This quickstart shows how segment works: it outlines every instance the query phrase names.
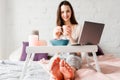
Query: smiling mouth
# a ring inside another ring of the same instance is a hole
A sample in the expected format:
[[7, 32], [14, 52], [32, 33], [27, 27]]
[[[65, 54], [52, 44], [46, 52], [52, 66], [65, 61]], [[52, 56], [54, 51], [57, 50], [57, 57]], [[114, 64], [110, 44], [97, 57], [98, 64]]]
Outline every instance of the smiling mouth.
[[63, 18], [68, 19], [70, 17], [65, 17]]

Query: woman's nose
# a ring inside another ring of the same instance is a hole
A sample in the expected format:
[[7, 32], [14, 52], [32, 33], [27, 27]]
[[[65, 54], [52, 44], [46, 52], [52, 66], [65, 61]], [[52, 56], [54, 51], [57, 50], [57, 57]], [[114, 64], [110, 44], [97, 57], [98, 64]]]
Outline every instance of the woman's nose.
[[64, 16], [67, 16], [67, 13], [65, 11]]

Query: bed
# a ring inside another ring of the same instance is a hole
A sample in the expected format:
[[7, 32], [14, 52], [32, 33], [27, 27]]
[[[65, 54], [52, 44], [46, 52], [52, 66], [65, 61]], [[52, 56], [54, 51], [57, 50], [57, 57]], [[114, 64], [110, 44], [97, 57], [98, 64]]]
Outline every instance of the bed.
[[[120, 58], [116, 58], [115, 56], [111, 55], [105, 55], [103, 56], [99, 56], [98, 58], [99, 62], [102, 72], [101, 74], [101, 72], [97, 72], [90, 68], [86, 65], [86, 62], [84, 62], [84, 64], [81, 69], [80, 69], [76, 72], [76, 76], [75, 80], [89, 80], [87, 79], [92, 80], [119, 80], [120, 72]], [[0, 80], [18, 80], [20, 76], [23, 65], [23, 62], [21, 61], [14, 61], [16, 62], [12, 61], [6, 60], [4, 61], [0, 61]], [[30, 64], [29, 66], [26, 73], [24, 79], [22, 80], [48, 80], [50, 76], [43, 68], [39, 62], [34, 62], [36, 61], [32, 62], [31, 66]], [[94, 62], [92, 61], [92, 57], [91, 60], [90, 64], [94, 66]]]
[[[21, 61], [15, 61], [5, 60], [1, 60], [0, 63], [0, 80], [19, 80], [20, 78], [21, 72], [23, 67], [23, 63], [25, 62]], [[42, 67], [39, 63], [40, 62], [35, 61], [33, 63], [32, 61], [32, 65], [31, 63], [27, 68], [28, 68], [24, 77], [23, 80], [49, 80], [49, 75]]]
[[[92, 69], [89, 68], [84, 65], [83, 66], [81, 69], [76, 72], [76, 79], [74, 80], [119, 80], [120, 72], [120, 58], [118, 58], [113, 55], [103, 55], [105, 56], [100, 56], [98, 57], [100, 68], [101, 66], [101, 72], [97, 72]], [[92, 62], [90, 64], [94, 66], [94, 62], [90, 61]]]
[[[83, 64], [81, 69], [77, 70], [75, 77], [75, 80], [119, 80], [120, 72], [120, 58], [118, 58], [112, 55], [104, 55], [102, 56], [98, 56], [99, 63], [101, 68], [101, 72], [97, 72], [93, 69], [87, 66], [86, 62], [86, 60]], [[5, 60], [1, 60], [0, 63], [0, 80], [19, 80], [21, 73], [23, 65], [24, 62], [22, 61], [15, 61]], [[24, 77], [23, 80], [49, 80], [50, 75], [49, 74], [43, 67], [44, 63], [42, 66], [39, 62], [36, 61], [33, 61], [32, 64], [31, 64], [26, 68], [28, 68]], [[90, 64], [94, 66], [95, 66], [95, 64], [92, 57], [90, 57]]]

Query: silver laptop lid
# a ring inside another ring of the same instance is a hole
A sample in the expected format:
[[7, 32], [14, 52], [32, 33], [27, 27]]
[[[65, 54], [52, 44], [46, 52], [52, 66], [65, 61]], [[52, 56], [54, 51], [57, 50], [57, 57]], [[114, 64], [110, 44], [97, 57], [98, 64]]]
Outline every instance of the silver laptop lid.
[[78, 40], [78, 43], [83, 45], [88, 44], [90, 44], [97, 45], [100, 41], [101, 36], [103, 31], [104, 25], [103, 23], [99, 23], [93, 22], [85, 21], [82, 32]]

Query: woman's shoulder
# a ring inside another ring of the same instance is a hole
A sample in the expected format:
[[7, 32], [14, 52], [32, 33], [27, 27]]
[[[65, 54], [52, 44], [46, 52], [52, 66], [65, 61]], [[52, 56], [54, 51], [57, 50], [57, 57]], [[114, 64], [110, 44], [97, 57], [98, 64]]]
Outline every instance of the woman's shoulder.
[[81, 34], [83, 28], [82, 25], [78, 24], [76, 25], [75, 26], [73, 32], [76, 33], [77, 37], [80, 33]]
[[78, 30], [82, 29], [82, 25], [78, 24], [75, 24], [74, 27], [74, 29]]

